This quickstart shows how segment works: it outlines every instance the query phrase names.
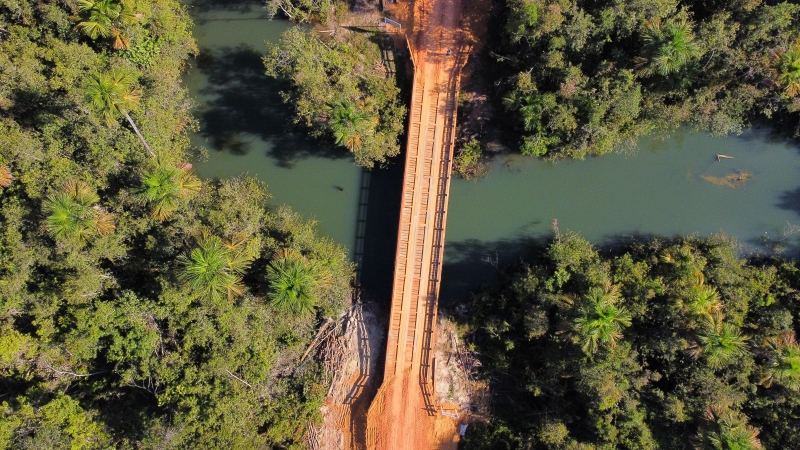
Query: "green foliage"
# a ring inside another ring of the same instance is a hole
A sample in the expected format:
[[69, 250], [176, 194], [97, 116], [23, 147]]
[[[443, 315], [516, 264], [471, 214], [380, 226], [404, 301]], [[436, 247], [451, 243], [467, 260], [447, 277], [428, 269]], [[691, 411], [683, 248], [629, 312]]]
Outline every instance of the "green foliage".
[[169, 219], [178, 209], [181, 202], [189, 198], [199, 191], [202, 185], [199, 179], [188, 170], [159, 166], [153, 170], [145, 172], [142, 176], [142, 187], [141, 196], [143, 201], [151, 206], [151, 215], [155, 220], [162, 221]]
[[[264, 185], [250, 178], [225, 179], [201, 185], [185, 163], [190, 157], [191, 102], [180, 82], [182, 68], [194, 45], [189, 17], [177, 0], [149, 0], [92, 2], [0, 0], [0, 184], [0, 448], [299, 448], [308, 423], [317, 420], [330, 377], [313, 357], [297, 368], [299, 358], [318, 328], [320, 315], [337, 318], [349, 302], [352, 266], [343, 247], [315, 234], [314, 225], [286, 207], [272, 208]], [[284, 315], [268, 305], [266, 265], [272, 257], [288, 250], [304, 256], [319, 274], [313, 292], [318, 314]], [[110, 19], [134, 44], [129, 52], [117, 52], [99, 33], [97, 41], [87, 37], [75, 22], [104, 21], [98, 14], [129, 5], [137, 20]], [[155, 159], [140, 150], [144, 134], [160, 153]], [[148, 43], [140, 53], [136, 44], [157, 42], [158, 52]]]
[[113, 217], [96, 205], [99, 199], [94, 190], [82, 181], [70, 181], [65, 184], [61, 192], [54, 193], [44, 202], [44, 209], [47, 214], [46, 227], [49, 233], [56, 241], [80, 245], [84, 245], [94, 237], [98, 235], [107, 234], [115, 229]]
[[336, 144], [347, 148], [353, 153], [357, 164], [370, 167], [400, 153], [399, 136], [403, 129], [403, 121], [406, 110], [400, 101], [398, 86], [376, 64], [382, 60], [380, 45], [387, 45], [384, 41], [363, 33], [344, 31], [329, 39], [312, 30], [297, 27], [284, 32], [278, 45], [269, 45], [264, 61], [268, 75], [291, 81], [292, 89], [283, 93], [286, 100], [294, 105], [296, 114], [295, 121], [309, 128], [316, 137], [330, 137]]
[[[103, 424], [94, 420], [93, 414], [84, 410], [76, 400], [64, 394], [60, 393], [50, 400], [34, 407], [25, 397], [19, 397], [12, 403], [5, 402], [1, 404], [2, 410], [0, 416], [5, 424], [0, 430], [0, 445], [9, 448], [69, 448], [75, 450], [84, 450], [101, 448], [109, 444], [109, 437], [103, 430]], [[13, 434], [9, 432], [15, 428], [19, 431]]]
[[[800, 34], [800, 6], [794, 2], [764, 2], [760, 0], [735, 2], [642, 1], [638, 0], [583, 2], [543, 0], [508, 0], [504, 31], [492, 50], [497, 62], [492, 74], [505, 83], [503, 106], [515, 116], [521, 152], [527, 155], [581, 159], [587, 156], [631, 148], [639, 136], [652, 133], [667, 133], [683, 125], [692, 125], [718, 135], [738, 133], [755, 117], [775, 118], [796, 125], [800, 74], [798, 38]], [[504, 82], [516, 76], [516, 83]]]
[[482, 151], [480, 141], [473, 139], [461, 145], [454, 160], [454, 168], [459, 175], [467, 179], [474, 178], [482, 175], [484, 171], [484, 167], [480, 162]]
[[333, 6], [335, 1], [329, 0], [266, 0], [266, 8], [269, 15], [274, 16], [280, 12], [292, 21], [300, 23], [315, 21], [324, 22]]
[[531, 261], [504, 271], [499, 289], [474, 292], [469, 314], [464, 316], [470, 331], [466, 339], [473, 344], [493, 390], [490, 424], [468, 432], [463, 444], [469, 449], [498, 448], [667, 448], [730, 449], [781, 448], [800, 439], [800, 428], [793, 422], [800, 411], [800, 350], [794, 338], [800, 310], [796, 301], [800, 286], [800, 271], [795, 262], [765, 259], [751, 264], [736, 255], [737, 244], [725, 238], [663, 240], [635, 243], [613, 255], [603, 255], [574, 233], [560, 233], [555, 226], [555, 237], [548, 247]]
[[306, 314], [313, 313], [316, 305], [316, 298], [314, 294], [314, 286], [317, 282], [312, 269], [299, 260], [285, 257], [271, 263], [267, 270], [267, 276], [269, 280], [270, 302], [276, 309], [297, 314]]
[[137, 65], [144, 68], [149, 68], [156, 64], [159, 55], [161, 51], [162, 45], [159, 39], [149, 36], [145, 36], [128, 47], [122, 54], [124, 58]]

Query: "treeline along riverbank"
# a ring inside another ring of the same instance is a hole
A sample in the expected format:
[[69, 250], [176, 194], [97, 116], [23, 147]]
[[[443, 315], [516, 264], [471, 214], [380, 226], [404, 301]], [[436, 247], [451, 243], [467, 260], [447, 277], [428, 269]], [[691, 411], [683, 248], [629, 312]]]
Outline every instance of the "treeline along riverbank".
[[188, 133], [197, 124], [191, 113], [192, 102], [179, 81], [188, 55], [198, 52], [191, 34], [193, 24], [184, 5], [172, 0], [0, 1], [0, 368], [0, 448], [299, 448], [309, 422], [316, 421], [330, 378], [312, 357], [299, 366], [299, 360], [324, 318], [337, 317], [350, 300], [352, 268], [344, 248], [316, 236], [313, 226], [286, 207], [272, 208], [264, 184], [247, 177], [202, 181], [192, 174]]

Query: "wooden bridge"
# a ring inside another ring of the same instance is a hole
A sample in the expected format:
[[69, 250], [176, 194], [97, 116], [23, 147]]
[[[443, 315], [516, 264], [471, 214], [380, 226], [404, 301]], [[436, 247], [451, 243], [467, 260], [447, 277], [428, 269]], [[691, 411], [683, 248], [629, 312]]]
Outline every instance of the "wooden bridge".
[[416, 31], [408, 43], [415, 68], [399, 229], [383, 385], [370, 409], [367, 441], [370, 447], [390, 449], [431, 448], [427, 430], [430, 417], [438, 414], [433, 387], [433, 350], [445, 235], [447, 208], [455, 138], [456, 110], [461, 72], [470, 51], [462, 45], [458, 28], [458, 0], [427, 0], [414, 2], [413, 12]]

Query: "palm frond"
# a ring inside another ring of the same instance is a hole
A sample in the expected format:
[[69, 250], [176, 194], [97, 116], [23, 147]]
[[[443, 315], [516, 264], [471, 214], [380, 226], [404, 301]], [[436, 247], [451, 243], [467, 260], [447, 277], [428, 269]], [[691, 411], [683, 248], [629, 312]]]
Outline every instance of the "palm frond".
[[175, 178], [178, 185], [179, 197], [183, 199], [190, 197], [201, 189], [202, 183], [198, 177], [189, 171], [180, 171]]
[[697, 334], [697, 338], [699, 345], [709, 367], [716, 370], [724, 367], [731, 363], [745, 352], [746, 345], [748, 338], [742, 335], [739, 328], [729, 323], [724, 322], [721, 314], [714, 314], [706, 320], [706, 329]]
[[639, 75], [643, 77], [649, 77], [654, 75], [669, 76], [678, 72], [691, 61], [702, 55], [701, 47], [695, 42], [692, 23], [684, 13], [663, 22], [658, 18], [645, 22], [642, 38], [643, 44], [643, 56], [638, 58], [636, 68]]
[[778, 336], [767, 339], [765, 346], [769, 351], [769, 357], [765, 364], [761, 381], [762, 385], [768, 388], [774, 383], [779, 384], [792, 391], [800, 391], [800, 345], [796, 344], [795, 333], [791, 330], [786, 330]]
[[14, 179], [14, 178], [9, 168], [4, 166], [0, 166], [0, 188], [5, 188], [10, 186]]
[[111, 22], [102, 16], [93, 17], [88, 20], [82, 21], [77, 24], [75, 27], [83, 32], [92, 39], [105, 38], [110, 36]]
[[301, 315], [309, 314], [314, 311], [317, 299], [313, 292], [316, 281], [312, 270], [300, 261], [283, 258], [272, 262], [268, 267], [267, 272], [269, 280], [270, 303], [277, 309]]
[[152, 207], [151, 216], [158, 221], [168, 220], [179, 207], [179, 202], [190, 197], [200, 189], [201, 183], [199, 179], [190, 172], [182, 171], [177, 168], [159, 166], [155, 169], [144, 173], [142, 177], [142, 189], [140, 193], [140, 198]]
[[115, 223], [114, 216], [98, 207], [95, 207], [96, 212], [95, 215], [95, 222], [94, 226], [98, 234], [102, 235], [106, 235], [112, 233], [116, 227]]
[[80, 180], [71, 180], [66, 182], [62, 188], [62, 191], [72, 196], [73, 198], [84, 206], [88, 207], [100, 201], [99, 198], [92, 187]]
[[118, 28], [112, 28], [110, 31], [110, 35], [113, 40], [112, 47], [117, 50], [124, 50], [128, 48], [130, 44], [130, 38]]
[[587, 354], [595, 353], [598, 349], [600, 344], [606, 344], [613, 348], [623, 336], [622, 329], [631, 325], [632, 321], [630, 313], [623, 307], [616, 304], [620, 298], [619, 287], [610, 283], [602, 287], [595, 287], [591, 288], [585, 298], [586, 304], [582, 316], [575, 319], [574, 323], [583, 342], [582, 348]]
[[83, 245], [93, 237], [97, 231], [95, 217], [92, 210], [79, 202], [71, 195], [65, 192], [60, 192], [52, 195], [45, 201], [44, 208], [48, 215], [46, 219], [45, 226], [51, 236], [57, 241], [77, 243]]
[[780, 85], [784, 87], [784, 91], [788, 97], [792, 97], [800, 95], [800, 42], [797, 42], [787, 51], [780, 54], [777, 59], [777, 70], [778, 74], [777, 81]]
[[239, 285], [240, 279], [228, 271], [226, 253], [221, 239], [215, 236], [211, 236], [201, 241], [188, 255], [181, 255], [178, 260], [181, 269], [177, 277], [194, 291], [213, 300], [218, 300], [230, 290], [241, 292]]

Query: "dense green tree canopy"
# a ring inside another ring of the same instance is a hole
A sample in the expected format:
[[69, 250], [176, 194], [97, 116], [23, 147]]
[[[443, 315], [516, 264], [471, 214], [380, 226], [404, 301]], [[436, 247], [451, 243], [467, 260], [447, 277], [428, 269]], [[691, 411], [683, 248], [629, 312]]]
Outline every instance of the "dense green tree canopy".
[[[296, 363], [324, 318], [337, 317], [350, 299], [351, 265], [343, 248], [315, 235], [313, 226], [286, 207], [272, 208], [263, 185], [247, 177], [203, 183], [191, 172], [188, 131], [195, 123], [179, 76], [187, 56], [196, 51], [186, 10], [176, 0], [0, 1], [0, 364], [0, 448], [298, 448], [308, 422], [316, 420], [330, 379], [313, 358], [299, 368]], [[314, 309], [305, 315], [288, 315], [272, 305], [267, 267], [288, 252], [299, 254], [313, 267]]]
[[386, 162], [389, 157], [396, 156], [400, 151], [399, 136], [403, 130], [406, 109], [399, 100], [400, 89], [381, 64], [382, 58], [380, 45], [389, 45], [383, 39], [337, 27], [337, 34], [326, 38], [320, 33], [298, 27], [285, 31], [278, 45], [270, 45], [264, 61], [269, 75], [291, 81], [292, 89], [284, 93], [286, 99], [293, 104], [296, 112], [296, 121], [308, 127], [313, 135], [325, 137], [352, 152], [357, 164], [367, 167]]
[[464, 319], [469, 329], [467, 340], [479, 355], [492, 388], [492, 416], [488, 424], [475, 426], [466, 436], [465, 448], [542, 448], [730, 449], [791, 448], [787, 443], [800, 441], [800, 358], [795, 338], [800, 322], [800, 271], [796, 263], [777, 259], [748, 262], [738, 257], [736, 243], [724, 237], [634, 243], [614, 254], [603, 255], [576, 234], [556, 232], [554, 240], [535, 260], [504, 272], [500, 289], [475, 292]]
[[687, 124], [721, 135], [739, 132], [756, 117], [778, 119], [789, 134], [796, 134], [800, 107], [800, 45], [800, 6], [795, 2], [762, 1], [704, 2], [673, 0], [603, 0], [595, 2], [576, 0], [508, 0], [500, 22], [506, 24], [503, 36], [491, 51], [498, 63], [493, 75], [503, 94], [505, 108], [516, 115], [522, 153], [553, 158], [568, 157], [580, 158], [630, 146], [636, 138], [648, 133], [665, 133]]

